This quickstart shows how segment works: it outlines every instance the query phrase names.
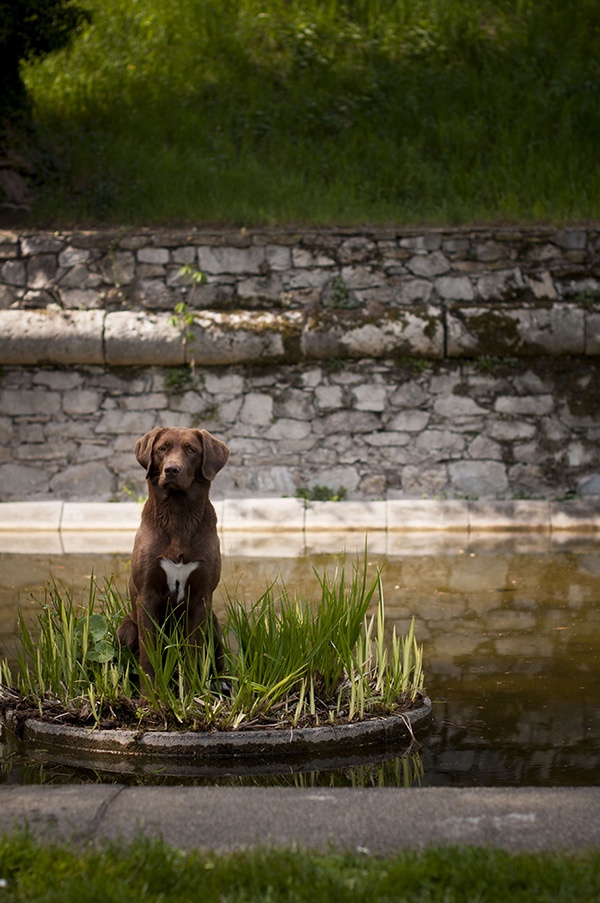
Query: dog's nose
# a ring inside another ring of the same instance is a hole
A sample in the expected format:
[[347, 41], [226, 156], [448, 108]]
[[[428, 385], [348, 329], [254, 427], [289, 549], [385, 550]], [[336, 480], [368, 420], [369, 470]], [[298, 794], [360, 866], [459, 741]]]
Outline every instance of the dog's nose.
[[177, 464], [171, 463], [164, 466], [164, 474], [171, 476], [175, 476], [181, 471], [181, 466]]

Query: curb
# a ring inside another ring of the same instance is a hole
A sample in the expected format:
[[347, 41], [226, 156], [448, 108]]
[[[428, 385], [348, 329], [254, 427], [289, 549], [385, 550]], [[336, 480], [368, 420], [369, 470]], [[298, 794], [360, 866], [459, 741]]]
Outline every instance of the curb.
[[368, 855], [390, 855], [402, 850], [423, 850], [429, 847], [449, 847], [455, 857], [457, 847], [488, 847], [512, 851], [576, 851], [600, 848], [600, 787], [550, 788], [380, 788], [177, 786], [139, 787], [120, 784], [89, 784], [85, 785], [0, 785], [0, 833], [25, 828], [45, 843], [66, 842], [77, 848], [111, 842], [123, 843], [141, 836], [161, 840], [179, 849], [224, 852], [247, 849], [292, 849], [353, 851]]
[[[221, 533], [250, 532], [305, 533], [332, 532], [379, 533], [446, 532], [476, 533], [481, 532], [600, 532], [600, 499], [560, 501], [540, 500], [479, 500], [475, 501], [457, 500], [401, 499], [382, 501], [305, 502], [301, 499], [285, 498], [213, 499]], [[142, 504], [127, 502], [121, 503], [52, 501], [0, 503], [0, 533], [28, 533], [47, 532], [70, 533], [135, 531], [139, 525]]]

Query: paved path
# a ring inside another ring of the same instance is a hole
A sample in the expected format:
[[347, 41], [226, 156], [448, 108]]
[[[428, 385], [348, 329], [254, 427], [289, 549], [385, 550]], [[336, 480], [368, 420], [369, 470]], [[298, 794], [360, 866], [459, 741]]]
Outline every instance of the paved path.
[[600, 845], [600, 788], [565, 789], [509, 788], [329, 789], [198, 787], [126, 787], [119, 785], [53, 785], [31, 786], [0, 785], [0, 833], [25, 824], [39, 837], [91, 843], [106, 839], [128, 839], [140, 834], [160, 838], [177, 847], [222, 851], [263, 846], [278, 847], [298, 846], [324, 851], [330, 848], [386, 854], [406, 848], [419, 849], [432, 845], [488, 845], [513, 851], [576, 850]]

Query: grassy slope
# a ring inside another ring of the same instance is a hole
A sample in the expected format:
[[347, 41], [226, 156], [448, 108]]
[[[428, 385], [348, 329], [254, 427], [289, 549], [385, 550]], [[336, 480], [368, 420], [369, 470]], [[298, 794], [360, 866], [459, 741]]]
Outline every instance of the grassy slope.
[[88, 0], [94, 22], [68, 50], [27, 68], [27, 79], [35, 104], [39, 135], [56, 160], [38, 214], [49, 222], [110, 221], [127, 224], [214, 221], [249, 224], [294, 221], [321, 223], [406, 222], [451, 222], [508, 219], [573, 219], [598, 217], [600, 200], [600, 80], [599, 76], [600, 8], [595, 0], [561, 3], [551, 0], [349, 0]]
[[600, 895], [600, 853], [511, 855], [505, 852], [470, 848], [433, 850], [384, 858], [355, 854], [313, 854], [301, 851], [247, 852], [228, 855], [186, 854], [160, 843], [142, 840], [98, 850], [76, 850], [62, 846], [45, 846], [19, 834], [0, 838], [0, 876], [8, 882], [0, 892], [5, 902], [22, 901], [29, 903], [63, 903], [131, 901], [148, 903], [191, 900], [220, 901], [306, 901], [310, 903], [350, 901], [399, 900], [450, 903], [469, 900], [562, 903], [598, 900]]

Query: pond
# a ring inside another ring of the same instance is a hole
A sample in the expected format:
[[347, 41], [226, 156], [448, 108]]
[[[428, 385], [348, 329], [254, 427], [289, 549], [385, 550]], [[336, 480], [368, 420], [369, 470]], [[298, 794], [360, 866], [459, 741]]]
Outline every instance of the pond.
[[[344, 784], [480, 786], [571, 786], [600, 784], [600, 547], [592, 538], [573, 541], [564, 549], [552, 548], [547, 537], [516, 533], [503, 544], [499, 538], [462, 545], [460, 537], [438, 540], [422, 537], [413, 549], [409, 541], [387, 559], [382, 573], [388, 630], [405, 633], [414, 614], [418, 641], [424, 645], [426, 688], [433, 703], [434, 725], [408, 757], [368, 763], [340, 762], [338, 768], [293, 775], [244, 776], [231, 772], [212, 778], [213, 782]], [[38, 597], [50, 574], [83, 598], [93, 572], [99, 580], [113, 574], [119, 587], [126, 587], [130, 559], [124, 551], [68, 554], [32, 546], [34, 551], [0, 552], [0, 654], [13, 659], [17, 604], [27, 606], [30, 592]], [[311, 594], [317, 588], [313, 568], [319, 573], [334, 567], [338, 556], [310, 552], [292, 557], [270, 556], [268, 539], [259, 557], [225, 547], [222, 583], [217, 593], [216, 608], [222, 615], [229, 594], [248, 602], [254, 600], [279, 573], [289, 589]], [[33, 782], [53, 780], [118, 780], [118, 777], [44, 763], [21, 762], [5, 750], [0, 766], [0, 782]], [[386, 559], [382, 554], [369, 553], [369, 568], [373, 570]]]

